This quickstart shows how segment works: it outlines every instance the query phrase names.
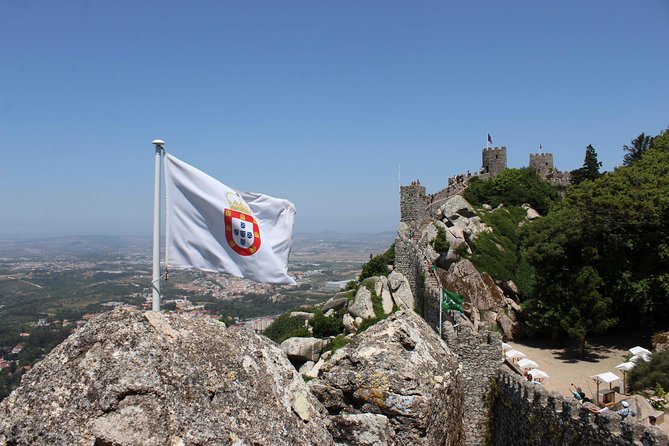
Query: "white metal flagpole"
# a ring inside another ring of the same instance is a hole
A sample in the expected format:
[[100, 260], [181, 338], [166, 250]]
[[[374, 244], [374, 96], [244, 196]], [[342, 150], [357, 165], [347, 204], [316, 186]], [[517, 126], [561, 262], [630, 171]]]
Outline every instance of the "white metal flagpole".
[[152, 285], [153, 294], [152, 307], [152, 311], [160, 311], [160, 202], [161, 180], [161, 161], [164, 150], [163, 147], [164, 141], [156, 139], [151, 143], [155, 145], [154, 185], [154, 206], [153, 239], [153, 262]]

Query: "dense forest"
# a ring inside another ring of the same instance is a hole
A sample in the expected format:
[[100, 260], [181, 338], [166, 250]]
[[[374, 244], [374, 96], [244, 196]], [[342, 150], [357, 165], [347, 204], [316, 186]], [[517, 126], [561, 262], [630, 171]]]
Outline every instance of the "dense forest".
[[[618, 329], [630, 329], [651, 332], [666, 329], [669, 317], [669, 173], [669, 129], [654, 138], [642, 134], [623, 147], [625, 153], [623, 165], [610, 172], [602, 172], [595, 148], [588, 145], [583, 166], [572, 172], [572, 185], [561, 191], [541, 180], [529, 169], [509, 169], [490, 181], [475, 181], [463, 195], [475, 205], [504, 203], [509, 209], [504, 221], [491, 222], [498, 228], [497, 235], [487, 235], [476, 241], [471, 260], [480, 268], [496, 278], [516, 280], [522, 292], [524, 328], [528, 333], [555, 337], [565, 335], [579, 343], [583, 349], [588, 336]], [[543, 218], [518, 226], [513, 209], [526, 202], [544, 214]], [[493, 244], [506, 249], [489, 249]]]

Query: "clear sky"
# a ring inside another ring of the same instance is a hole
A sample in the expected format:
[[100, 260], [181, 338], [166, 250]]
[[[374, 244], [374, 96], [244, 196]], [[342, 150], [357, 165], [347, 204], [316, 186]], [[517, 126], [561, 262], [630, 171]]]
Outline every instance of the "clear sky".
[[607, 171], [622, 163], [622, 146], [643, 131], [656, 135], [669, 125], [669, 0], [535, 1], [194, 1], [2, 1], [0, 10], [0, 238], [76, 234], [151, 234], [154, 138], [164, 139], [167, 151], [233, 187], [290, 199], [297, 207], [296, 231], [374, 232], [398, 227], [398, 164], [403, 185], [419, 178], [431, 193], [445, 186], [449, 175], [479, 169], [488, 131], [495, 145], [506, 145], [510, 167], [524, 167], [540, 145], [554, 155], [556, 167], [567, 171], [581, 166], [586, 145], [592, 143]]

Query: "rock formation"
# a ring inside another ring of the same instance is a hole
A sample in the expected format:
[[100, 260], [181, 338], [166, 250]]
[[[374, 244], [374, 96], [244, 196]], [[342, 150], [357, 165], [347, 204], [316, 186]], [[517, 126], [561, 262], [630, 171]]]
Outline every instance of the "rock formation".
[[337, 351], [321, 368], [320, 378], [309, 383], [309, 387], [330, 412], [331, 432], [337, 441], [347, 445], [461, 445], [462, 427], [463, 391], [456, 357], [451, 353], [443, 340], [412, 310], [396, 313], [355, 337], [349, 345]]
[[90, 322], [56, 348], [24, 376], [21, 386], [0, 404], [0, 445], [102, 445], [115, 446], [138, 445], [334, 445], [326, 427], [326, 414], [321, 405], [309, 392], [304, 382], [279, 348], [268, 340], [246, 332], [229, 330], [215, 320], [193, 320], [174, 315], [121, 309], [105, 314]]

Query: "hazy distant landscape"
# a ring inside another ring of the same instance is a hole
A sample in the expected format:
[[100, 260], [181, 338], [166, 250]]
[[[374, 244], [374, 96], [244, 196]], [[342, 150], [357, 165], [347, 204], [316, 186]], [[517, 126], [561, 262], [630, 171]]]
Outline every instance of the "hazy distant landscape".
[[[62, 340], [96, 314], [124, 305], [150, 309], [151, 255], [151, 239], [147, 237], [88, 236], [11, 240], [0, 240], [0, 368], [0, 399], [19, 383], [21, 375]], [[163, 309], [225, 319], [229, 323], [278, 314], [304, 304], [314, 304], [326, 300], [336, 292], [328, 282], [355, 280], [362, 264], [370, 255], [384, 252], [396, 236], [392, 232], [350, 235], [330, 232], [315, 234], [296, 234], [288, 271], [298, 282], [297, 287], [282, 287], [263, 284], [220, 274], [186, 270], [168, 270], [168, 280], [162, 284]]]

